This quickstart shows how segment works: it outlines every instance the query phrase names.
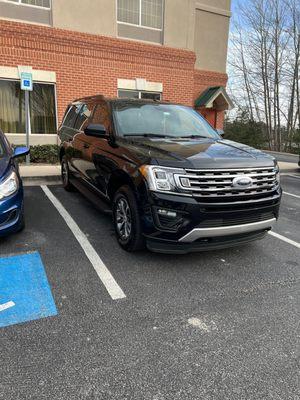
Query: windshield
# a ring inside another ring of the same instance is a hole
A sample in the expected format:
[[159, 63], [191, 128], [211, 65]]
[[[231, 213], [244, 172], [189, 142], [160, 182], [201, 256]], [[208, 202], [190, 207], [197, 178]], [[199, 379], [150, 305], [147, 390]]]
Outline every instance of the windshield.
[[121, 136], [150, 136], [179, 138], [190, 137], [200, 137], [217, 139], [221, 138], [217, 133], [196, 111], [189, 107], [179, 105], [139, 103], [127, 102], [117, 102], [113, 104], [113, 109], [117, 132]]

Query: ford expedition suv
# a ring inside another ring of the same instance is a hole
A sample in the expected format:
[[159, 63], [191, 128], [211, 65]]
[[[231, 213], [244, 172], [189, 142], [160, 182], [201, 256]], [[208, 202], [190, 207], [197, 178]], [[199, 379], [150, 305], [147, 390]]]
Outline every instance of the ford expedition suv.
[[117, 240], [124, 250], [133, 251], [146, 247], [152, 251], [168, 253], [183, 253], [229, 247], [263, 238], [277, 220], [281, 197], [279, 170], [274, 158], [250, 147], [224, 139], [192, 108], [181, 105], [145, 100], [119, 99], [108, 99], [102, 96], [95, 96], [74, 101], [67, 109], [59, 133], [61, 142], [60, 153], [63, 185], [66, 191], [76, 187], [97, 206], [112, 213]]

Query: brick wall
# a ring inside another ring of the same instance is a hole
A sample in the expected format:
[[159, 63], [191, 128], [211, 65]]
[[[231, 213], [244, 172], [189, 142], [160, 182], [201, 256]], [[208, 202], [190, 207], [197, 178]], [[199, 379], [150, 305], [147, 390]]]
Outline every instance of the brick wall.
[[195, 60], [195, 53], [190, 51], [95, 35], [81, 33], [47, 27], [0, 20], [0, 65], [14, 67], [18, 65], [31, 65], [34, 69], [55, 71], [57, 83], [58, 118], [61, 119], [67, 104], [75, 98], [102, 93], [107, 96], [117, 96], [117, 78], [132, 79], [139, 77], [151, 81], [163, 83], [163, 100], [193, 105], [194, 100], [207, 86], [216, 85], [226, 85], [227, 75], [206, 71], [198, 71], [194, 70]]

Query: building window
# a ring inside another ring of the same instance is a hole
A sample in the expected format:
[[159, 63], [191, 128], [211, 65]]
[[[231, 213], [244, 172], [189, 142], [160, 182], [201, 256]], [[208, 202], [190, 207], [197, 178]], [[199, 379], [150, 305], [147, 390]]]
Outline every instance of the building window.
[[[33, 91], [29, 93], [30, 109], [31, 132], [34, 134], [56, 134], [57, 130], [55, 91], [55, 86], [51, 84], [33, 83]], [[25, 99], [24, 92], [20, 88], [20, 82], [11, 80], [0, 80], [0, 129], [7, 133], [25, 133]]]
[[152, 92], [133, 90], [129, 90], [119, 89], [118, 92], [118, 97], [121, 98], [143, 99], [148, 99], [158, 101], [162, 100], [161, 99], [161, 93], [156, 92]]
[[162, 30], [163, 26], [163, 0], [117, 0], [117, 18], [119, 23], [129, 24], [136, 25], [141, 27], [153, 29]]
[[46, 8], [50, 8], [51, 6], [51, 0], [5, 0], [5, 1], [17, 4], [33, 6], [37, 7]]

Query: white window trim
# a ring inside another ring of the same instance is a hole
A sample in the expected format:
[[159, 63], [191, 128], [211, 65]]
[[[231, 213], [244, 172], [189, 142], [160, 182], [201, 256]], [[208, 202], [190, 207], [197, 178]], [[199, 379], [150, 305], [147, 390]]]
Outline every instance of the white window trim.
[[23, 3], [22, 4], [21, 0], [16, 1], [4, 0], [0, 0], [0, 2], [3, 2], [16, 5], [19, 6], [29, 7], [34, 8], [46, 10], [51, 10], [52, 8], [52, 0], [49, 1], [50, 5], [49, 7], [40, 6], [34, 5]]
[[[141, 21], [142, 15], [142, 0], [139, 0], [140, 4], [139, 5], [139, 24], [127, 23], [128, 22], [119, 21], [117, 18], [117, 23], [119, 24], [142, 28], [161, 32], [164, 30], [164, 9], [165, 3], [164, 5], [164, 0], [162, 0], [162, 27], [160, 28], [156, 28], [150, 27], [146, 25], [142, 25]], [[116, 13], [118, 19], [118, 0], [116, 0]]]
[[[56, 83], [56, 74], [54, 71], [38, 70], [32, 69], [33, 79], [35, 81], [43, 83]], [[8, 67], [0, 66], [0, 78], [7, 79], [20, 80], [19, 73], [19, 71], [17, 67]]]
[[118, 79], [118, 89], [129, 90], [152, 92], [163, 93], [163, 84], [159, 82], [150, 82], [142, 78], [138, 78], [134, 79]]
[[[54, 89], [55, 112], [56, 125], [56, 129], [58, 129], [58, 112], [57, 97], [57, 93], [56, 82], [42, 81], [35, 80], [34, 83], [43, 84], [53, 85]], [[34, 133], [30, 132], [29, 136], [32, 137], [39, 137], [37, 136], [46, 137], [52, 137], [57, 135], [57, 133], [50, 133], [52, 134], [46, 133]], [[10, 81], [15, 81], [13, 82], [20, 81], [19, 75], [16, 79], [16, 77], [10, 78], [12, 77], [2, 77], [0, 74], [0, 81], [5, 81], [3, 80]], [[13, 135], [17, 137], [21, 137], [27, 135], [24, 133], [17, 133], [5, 132], [6, 135]]]

